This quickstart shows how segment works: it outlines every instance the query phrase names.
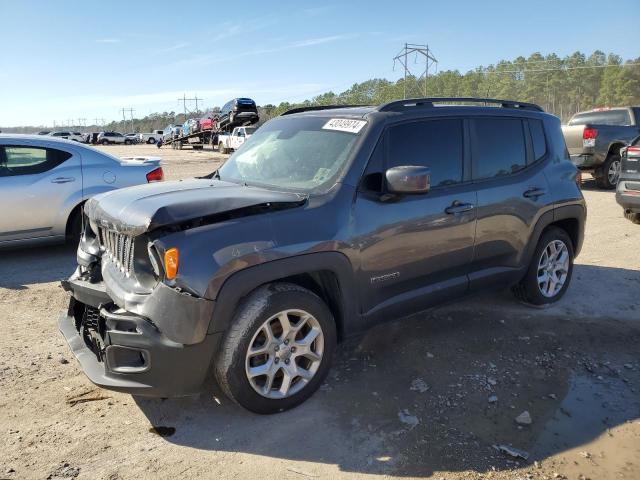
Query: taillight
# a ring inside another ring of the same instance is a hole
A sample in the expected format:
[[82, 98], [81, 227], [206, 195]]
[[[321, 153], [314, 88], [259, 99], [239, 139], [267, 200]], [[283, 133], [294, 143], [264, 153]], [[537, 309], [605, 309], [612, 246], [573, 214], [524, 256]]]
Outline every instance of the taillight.
[[588, 127], [583, 130], [583, 147], [594, 147], [595, 145], [595, 141], [598, 135], [598, 131], [597, 129]]
[[576, 184], [577, 185], [579, 189], [582, 189], [582, 173], [579, 171], [578, 171], [575, 178]]
[[631, 147], [627, 147], [626, 149], [626, 153], [627, 157], [640, 157], [640, 147], [633, 146]]
[[146, 174], [146, 178], [148, 183], [160, 181], [163, 181], [164, 177], [163, 171], [162, 167], [159, 167]]

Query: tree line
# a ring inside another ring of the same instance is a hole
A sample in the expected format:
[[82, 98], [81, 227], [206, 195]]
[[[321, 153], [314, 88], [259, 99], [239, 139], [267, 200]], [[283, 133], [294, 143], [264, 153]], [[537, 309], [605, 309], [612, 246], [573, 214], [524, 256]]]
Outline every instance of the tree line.
[[[267, 104], [258, 107], [262, 123], [292, 108], [317, 105], [375, 105], [402, 98], [428, 97], [468, 97], [499, 98], [536, 103], [565, 122], [576, 112], [596, 107], [613, 106], [640, 105], [640, 57], [624, 61], [619, 55], [597, 51], [587, 55], [578, 51], [563, 58], [553, 53], [545, 56], [536, 52], [526, 58], [522, 56], [462, 73], [457, 70], [440, 71], [424, 80], [411, 75], [394, 81], [377, 78], [354, 84], [348, 89], [339, 93], [330, 91], [298, 103], [282, 102], [278, 105]], [[198, 111], [185, 114], [171, 111], [151, 114], [131, 121], [115, 121], [102, 125], [90, 125], [81, 129], [87, 131], [113, 130], [124, 132], [146, 132], [164, 128], [170, 124], [180, 124], [189, 118], [199, 118], [204, 112]], [[2, 129], [6, 132], [31, 133], [42, 127], [15, 127]]]

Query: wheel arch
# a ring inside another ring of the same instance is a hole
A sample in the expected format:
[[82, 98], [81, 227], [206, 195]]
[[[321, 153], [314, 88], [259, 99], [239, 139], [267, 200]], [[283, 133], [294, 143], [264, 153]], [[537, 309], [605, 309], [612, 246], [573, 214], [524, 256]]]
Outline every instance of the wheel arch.
[[81, 214], [82, 209], [85, 203], [86, 203], [86, 199], [83, 199], [72, 208], [67, 218], [65, 228], [65, 238], [69, 238], [71, 231], [73, 219], [74, 219], [76, 214]]
[[298, 285], [311, 291], [320, 297], [327, 305], [334, 317], [339, 340], [349, 333], [349, 319], [356, 317], [358, 310], [352, 265], [344, 254], [336, 252], [323, 252], [297, 256], [265, 263], [242, 270], [234, 274], [224, 281], [218, 292], [212, 292], [212, 283], [208, 284], [207, 297], [215, 293], [216, 305], [207, 333], [217, 333], [226, 331], [232, 320], [238, 305], [254, 290], [266, 284], [276, 282], [286, 282]]
[[534, 228], [527, 248], [524, 265], [525, 267], [529, 265], [534, 254], [537, 245], [544, 232], [551, 227], [557, 227], [565, 230], [571, 239], [575, 257], [581, 251], [584, 235], [584, 228], [586, 212], [582, 205], [575, 204], [571, 205], [558, 206], [552, 211], [548, 211], [540, 217]]

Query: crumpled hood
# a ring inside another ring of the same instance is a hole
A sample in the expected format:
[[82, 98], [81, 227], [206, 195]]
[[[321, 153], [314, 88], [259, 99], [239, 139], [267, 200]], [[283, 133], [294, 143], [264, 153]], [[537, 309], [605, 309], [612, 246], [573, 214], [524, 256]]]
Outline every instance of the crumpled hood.
[[99, 226], [134, 236], [166, 226], [179, 224], [200, 218], [260, 205], [281, 207], [285, 204], [302, 205], [307, 197], [300, 194], [274, 191], [256, 187], [250, 187], [212, 179], [191, 179], [179, 181], [161, 182], [136, 186], [112, 191], [95, 196], [86, 202], [84, 210], [87, 216]]

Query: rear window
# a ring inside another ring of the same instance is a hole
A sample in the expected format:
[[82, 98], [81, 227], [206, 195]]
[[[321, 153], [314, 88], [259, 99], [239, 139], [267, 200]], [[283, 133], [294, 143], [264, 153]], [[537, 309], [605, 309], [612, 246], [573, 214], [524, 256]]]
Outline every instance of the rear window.
[[568, 123], [568, 125], [575, 125], [596, 124], [603, 125], [626, 126], [631, 125], [631, 119], [628, 110], [624, 109], [614, 110], [599, 111], [580, 113], [573, 116]]
[[522, 120], [511, 118], [481, 118], [473, 120], [473, 179], [483, 179], [507, 175], [517, 172], [526, 166], [526, 151]]
[[528, 120], [530, 132], [532, 140], [533, 150], [534, 156], [533, 161], [536, 161], [543, 157], [546, 153], [546, 143], [544, 130], [542, 121], [538, 120], [530, 119]]

